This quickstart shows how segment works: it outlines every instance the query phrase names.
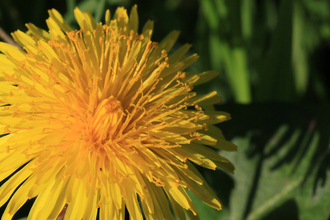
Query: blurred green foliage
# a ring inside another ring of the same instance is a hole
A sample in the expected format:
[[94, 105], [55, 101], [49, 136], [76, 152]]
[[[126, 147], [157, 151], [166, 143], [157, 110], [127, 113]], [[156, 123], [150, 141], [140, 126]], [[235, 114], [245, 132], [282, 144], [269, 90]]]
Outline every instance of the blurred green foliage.
[[[159, 41], [173, 30], [180, 30], [181, 34], [176, 44], [175, 49], [186, 43], [194, 44], [190, 53], [199, 53], [200, 59], [188, 70], [195, 72], [210, 70], [218, 70], [221, 74], [215, 80], [195, 88], [200, 94], [215, 90], [222, 96], [224, 104], [215, 107], [219, 110], [226, 110], [232, 114], [233, 120], [220, 125], [227, 137], [238, 145], [238, 152], [232, 153], [221, 152], [236, 165], [236, 175], [230, 176], [221, 170], [213, 171], [200, 169], [223, 202], [224, 210], [219, 212], [194, 199], [202, 219], [328, 219], [330, 212], [330, 185], [326, 178], [330, 168], [330, 152], [329, 145], [330, 123], [329, 91], [330, 77], [329, 59], [330, 33], [330, 0], [141, 0], [0, 0], [0, 26], [9, 33], [17, 29], [26, 30], [24, 23], [31, 22], [38, 26], [46, 29], [47, 10], [54, 7], [62, 13], [69, 24], [76, 27], [73, 10], [77, 5], [82, 11], [89, 10], [95, 17], [96, 21], [103, 21], [105, 10], [109, 8], [113, 12], [119, 5], [130, 9], [134, 4], [138, 5], [140, 28], [149, 18], [155, 21], [154, 41]], [[23, 210], [16, 217], [25, 217], [27, 212]]]

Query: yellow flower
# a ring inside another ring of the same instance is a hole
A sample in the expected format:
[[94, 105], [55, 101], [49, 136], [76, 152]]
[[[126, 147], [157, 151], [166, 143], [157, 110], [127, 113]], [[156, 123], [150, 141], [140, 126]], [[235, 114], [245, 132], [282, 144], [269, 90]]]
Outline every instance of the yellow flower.
[[205, 95], [197, 95], [191, 91], [193, 86], [207, 81], [216, 76], [216, 72], [210, 71], [199, 74], [181, 72], [187, 67], [197, 60], [197, 55], [184, 56], [190, 47], [188, 43], [168, 56], [170, 50], [177, 39], [179, 32], [173, 30], [159, 45], [150, 40], [153, 29], [153, 21], [148, 21], [143, 27], [142, 34], [137, 34], [138, 26], [137, 6], [133, 6], [129, 18], [124, 8], [118, 8], [111, 21], [109, 11], [106, 12], [105, 24], [96, 23], [90, 13], [75, 9], [75, 15], [81, 30], [73, 30], [56, 10], [49, 10], [50, 18], [46, 20], [49, 32], [27, 23], [28, 33], [18, 31], [13, 34], [14, 39], [24, 50], [5, 43], [0, 43], [0, 50], [5, 54], [0, 54], [0, 128], [3, 135], [0, 139], [0, 181], [12, 175], [0, 188], [0, 207], [11, 198], [1, 219], [5, 220], [10, 219], [27, 200], [37, 197], [29, 214], [28, 220], [55, 219], [67, 204], [66, 219], [95, 219], [99, 209], [100, 219], [124, 219], [125, 206], [132, 219], [143, 219], [142, 214], [148, 219], [174, 219], [169, 202], [179, 219], [185, 219], [184, 210], [191, 219], [198, 218], [197, 211], [186, 191], [189, 190], [205, 203], [217, 209], [221, 209], [221, 204], [202, 177], [190, 161], [207, 168], [214, 169], [218, 166], [230, 172], [234, 170], [233, 164], [205, 145], [210, 145], [218, 149], [231, 151], [236, 149], [235, 145], [226, 141], [217, 127], [212, 125], [228, 119], [228, 113], [213, 111], [203, 111], [202, 108], [220, 102], [215, 91]]

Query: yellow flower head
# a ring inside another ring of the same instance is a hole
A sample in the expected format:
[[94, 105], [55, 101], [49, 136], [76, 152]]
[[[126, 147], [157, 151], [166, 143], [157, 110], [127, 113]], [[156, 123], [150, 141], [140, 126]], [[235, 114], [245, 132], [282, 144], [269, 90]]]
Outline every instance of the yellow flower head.
[[153, 21], [148, 21], [143, 27], [142, 34], [137, 34], [138, 26], [137, 6], [133, 6], [129, 17], [125, 8], [118, 8], [111, 21], [109, 11], [106, 12], [105, 24], [96, 23], [89, 12], [73, 11], [81, 30], [73, 30], [56, 10], [49, 10], [48, 32], [28, 23], [28, 33], [18, 31], [13, 34], [14, 39], [24, 50], [5, 43], [0, 43], [0, 77], [0, 135], [0, 181], [11, 176], [0, 188], [0, 207], [10, 199], [2, 218], [4, 220], [11, 219], [20, 207], [29, 199], [37, 197], [29, 215], [28, 220], [55, 219], [67, 204], [65, 219], [95, 219], [99, 209], [100, 220], [124, 219], [125, 206], [132, 219], [142, 220], [144, 215], [146, 219], [174, 219], [169, 202], [179, 219], [185, 219], [185, 211], [190, 218], [198, 218], [196, 208], [185, 191], [189, 190], [205, 203], [217, 209], [221, 209], [221, 204], [202, 177], [190, 161], [207, 168], [214, 169], [218, 166], [232, 173], [235, 168], [229, 161], [204, 145], [209, 145], [222, 150], [236, 150], [236, 146], [225, 140], [220, 131], [213, 124], [229, 119], [229, 114], [215, 111], [203, 111], [203, 107], [218, 103], [219, 99], [215, 91], [205, 95], [196, 95], [192, 90], [193, 86], [208, 81], [217, 74], [213, 71], [196, 74], [182, 71], [197, 60], [197, 55], [184, 56], [190, 47], [187, 43], [171, 55], [167, 54], [175, 43], [179, 33], [174, 30], [158, 44], [150, 40], [153, 29]]

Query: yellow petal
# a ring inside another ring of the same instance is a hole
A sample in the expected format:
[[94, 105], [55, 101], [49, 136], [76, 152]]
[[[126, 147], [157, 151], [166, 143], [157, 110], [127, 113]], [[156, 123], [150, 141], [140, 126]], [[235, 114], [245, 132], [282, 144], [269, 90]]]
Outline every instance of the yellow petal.
[[68, 182], [66, 179], [62, 185], [61, 181], [62, 183], [62, 180], [58, 180], [56, 187], [53, 188], [49, 195], [51, 196], [53, 195], [57, 198], [52, 208], [52, 210], [48, 217], [48, 219], [56, 219], [64, 207], [65, 203], [65, 197], [66, 189]]
[[25, 181], [19, 188], [15, 193], [9, 202], [3, 214], [2, 219], [7, 220], [12, 219], [13, 215], [22, 207], [27, 200], [28, 198], [27, 194], [29, 191], [29, 190], [33, 183], [33, 181]]
[[209, 125], [221, 123], [221, 122], [226, 121], [231, 119], [231, 117], [229, 113], [218, 111], [204, 111], [205, 115], [207, 115], [209, 116], [208, 119], [203, 119], [201, 122]]
[[189, 144], [190, 142], [189, 140], [182, 136], [178, 134], [166, 131], [162, 131], [152, 130], [154, 131], [150, 131], [150, 134], [160, 139], [165, 140], [172, 143], [183, 144]]
[[208, 205], [214, 208], [219, 210], [221, 209], [221, 205], [218, 198], [214, 196], [208, 188], [204, 188], [203, 185], [199, 186], [198, 184], [191, 180], [182, 172], [178, 171], [180, 178], [186, 182], [188, 186], [188, 190], [190, 190], [195, 196]]
[[89, 11], [87, 11], [83, 13], [88, 26], [89, 26], [89, 29], [92, 33], [96, 28], [96, 23], [93, 16], [92, 15]]
[[143, 220], [142, 214], [140, 209], [138, 200], [137, 199], [137, 195], [133, 188], [134, 186], [134, 184], [132, 188], [132, 182], [126, 180], [130, 180], [128, 178], [122, 182], [123, 188], [123, 192], [125, 195], [125, 201], [128, 212], [129, 212], [132, 219], [141, 220]]
[[54, 19], [50, 17], [50, 18], [46, 20], [47, 25], [50, 31], [49, 30], [50, 36], [51, 38], [55, 40], [57, 40], [59, 38], [64, 39], [62, 40], [66, 39], [64, 34], [59, 25]]
[[[211, 132], [207, 131], [199, 131], [202, 135], [201, 134], [202, 139], [200, 140], [194, 140], [194, 142], [209, 145], [213, 147], [221, 150], [230, 151], [237, 151], [237, 146], [231, 142], [230, 142], [226, 140], [225, 139], [220, 129], [214, 126], [209, 126]], [[208, 136], [211, 135], [213, 136]]]
[[[220, 74], [218, 73], [220, 72], [214, 71], [207, 71], [205, 72], [204, 72], [200, 74], [198, 74], [199, 78], [199, 80], [194, 83], [194, 85], [198, 85], [203, 84], [213, 79]], [[194, 73], [187, 73], [187, 79], [190, 75], [194, 75]]]
[[84, 188], [82, 183], [79, 180], [75, 182], [77, 183], [73, 193], [74, 198], [69, 204], [67, 210], [65, 214], [64, 220], [77, 219], [81, 219], [84, 212], [81, 210], [84, 210], [84, 208], [91, 208], [89, 207], [84, 207], [84, 206], [86, 202], [86, 196], [85, 198], [86, 191]]
[[37, 27], [33, 24], [31, 23], [30, 23], [26, 24], [26, 25], [28, 29], [33, 35], [37, 40], [44, 39], [42, 40], [49, 41], [50, 39], [50, 34], [46, 31], [42, 29]]
[[58, 25], [64, 32], [68, 32], [72, 31], [72, 29], [66, 22], [62, 16], [57, 10], [53, 9], [49, 10], [48, 11], [49, 15]]
[[110, 10], [108, 10], [110, 9], [106, 10], [105, 19], [105, 25], [110, 26], [111, 17], [110, 14]]
[[186, 44], [182, 46], [174, 52], [169, 56], [169, 64], [170, 66], [175, 63], [180, 62], [184, 55], [185, 54], [188, 52], [192, 45], [190, 44]]
[[150, 20], [148, 20], [145, 24], [142, 30], [142, 34], [145, 38], [147, 40], [151, 38], [153, 32], [154, 26], [154, 22]]
[[192, 211], [195, 214], [197, 214], [197, 212], [196, 208], [187, 194], [181, 186], [176, 186], [172, 185], [170, 186], [166, 185], [165, 188], [171, 195], [176, 202], [181, 205], [184, 209], [188, 210], [188, 209]]
[[0, 51], [7, 55], [7, 56], [10, 60], [16, 64], [21, 64], [21, 61], [25, 59], [25, 52], [12, 45], [6, 43], [0, 42]]
[[17, 40], [16, 41], [19, 45], [23, 47], [26, 46], [31, 46], [32, 50], [31, 52], [35, 54], [37, 53], [36, 43], [31, 37], [24, 33], [19, 30], [13, 33], [13, 35], [15, 35]]
[[139, 19], [138, 18], [137, 8], [137, 5], [134, 5], [131, 10], [129, 20], [129, 29], [134, 31], [136, 34], [138, 30]]
[[179, 220], [186, 220], [186, 217], [182, 207], [176, 202], [170, 193], [167, 193], [167, 195], [170, 201], [174, 211]]
[[52, 209], [54, 204], [54, 200], [56, 201], [57, 198], [49, 197], [50, 192], [53, 187], [55, 183], [55, 179], [53, 177], [51, 181], [47, 184], [47, 186], [38, 196], [31, 209], [28, 218], [28, 220], [35, 220], [40, 219], [40, 217], [43, 217], [48, 216]]
[[98, 191], [96, 190], [95, 189], [96, 178], [93, 178], [89, 187], [88, 193], [87, 193], [85, 209], [84, 210], [82, 219], [94, 219], [96, 218], [97, 210], [97, 205], [96, 207], [97, 201]]
[[30, 176], [33, 172], [30, 168], [33, 168], [32, 163], [28, 163], [27, 165], [15, 174], [0, 187], [0, 206], [2, 206], [9, 198], [13, 192], [24, 180]]
[[188, 100], [190, 103], [197, 102], [200, 106], [204, 104], [216, 104], [220, 102], [221, 102], [221, 98], [218, 96], [216, 96], [217, 92], [215, 91], [213, 91], [209, 93], [204, 95], [196, 95], [195, 97], [191, 98]]
[[175, 219], [171, 211], [166, 197], [161, 187], [156, 186], [156, 185], [151, 183], [147, 180], [145, 178], [145, 183], [150, 193], [151, 198], [154, 203], [155, 211], [154, 210], [154, 215], [151, 215], [152, 217], [155, 216], [154, 219], [166, 219], [173, 220]]

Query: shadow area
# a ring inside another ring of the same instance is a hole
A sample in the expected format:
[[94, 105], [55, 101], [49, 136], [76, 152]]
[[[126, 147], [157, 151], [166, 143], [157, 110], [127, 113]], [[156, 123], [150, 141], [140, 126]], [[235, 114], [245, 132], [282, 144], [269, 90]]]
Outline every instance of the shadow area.
[[[330, 105], [316, 106], [309, 106], [279, 103], [265, 103], [261, 104], [253, 104], [247, 105], [233, 104], [217, 105], [215, 110], [229, 112], [233, 120], [217, 125], [222, 129], [223, 133], [228, 140], [238, 137], [246, 137], [248, 132], [252, 133], [250, 141], [252, 143], [246, 153], [247, 159], [258, 158], [253, 179], [253, 184], [250, 190], [246, 207], [243, 216], [246, 218], [250, 213], [259, 182], [261, 169], [263, 165], [264, 160], [271, 158], [275, 161], [270, 168], [270, 171], [275, 171], [283, 166], [288, 164], [292, 167], [291, 176], [299, 169], [303, 162], [307, 168], [303, 172], [303, 178], [301, 182], [301, 188], [305, 186], [306, 182], [312, 178], [313, 182], [313, 187], [312, 191], [315, 196], [317, 188], [325, 186], [327, 179], [327, 173], [330, 169], [330, 150], [329, 146], [330, 120], [329, 114], [330, 110]], [[294, 206], [295, 202], [289, 199], [288, 203]], [[311, 159], [306, 166], [306, 157]], [[297, 218], [285, 218], [283, 219], [295, 219]]]
[[286, 201], [279, 206], [275, 208], [270, 212], [268, 214], [261, 218], [261, 220], [277, 220], [282, 219], [299, 220], [299, 209], [297, 204], [295, 200], [294, 199], [290, 199]]
[[220, 200], [224, 208], [229, 208], [230, 200], [231, 193], [234, 188], [234, 181], [232, 177], [224, 171], [219, 169], [214, 170], [210, 170], [202, 167], [196, 166], [196, 167], [199, 171], [204, 177], [206, 181], [209, 185], [211, 187], [215, 190], [214, 191]]

